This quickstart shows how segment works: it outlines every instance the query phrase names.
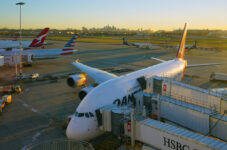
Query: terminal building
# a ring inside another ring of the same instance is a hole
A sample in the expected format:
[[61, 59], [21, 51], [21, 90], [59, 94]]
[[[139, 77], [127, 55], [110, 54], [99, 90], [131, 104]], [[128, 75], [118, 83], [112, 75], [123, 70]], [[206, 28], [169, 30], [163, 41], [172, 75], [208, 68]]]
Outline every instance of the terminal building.
[[227, 96], [222, 94], [207, 90], [172, 80], [168, 78], [155, 76], [148, 78], [143, 77], [138, 80], [143, 90], [135, 94], [133, 104], [127, 106], [123, 106], [116, 104], [105, 106], [97, 110], [96, 113], [100, 129], [107, 132], [111, 132], [117, 136], [130, 138], [133, 147], [137, 141], [143, 144], [143, 149], [154, 149], [189, 150], [208, 150], [206, 149], [215, 150], [213, 149], [227, 150]]

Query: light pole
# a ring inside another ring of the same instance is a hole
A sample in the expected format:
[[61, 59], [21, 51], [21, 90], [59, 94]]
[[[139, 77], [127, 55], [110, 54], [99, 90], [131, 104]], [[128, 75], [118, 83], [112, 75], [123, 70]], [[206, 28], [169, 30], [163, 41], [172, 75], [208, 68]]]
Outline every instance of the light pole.
[[20, 6], [20, 75], [22, 76], [22, 42], [21, 44], [22, 39], [22, 35], [21, 34], [22, 34], [21, 27], [21, 6], [25, 4], [24, 2], [20, 2], [15, 4]]

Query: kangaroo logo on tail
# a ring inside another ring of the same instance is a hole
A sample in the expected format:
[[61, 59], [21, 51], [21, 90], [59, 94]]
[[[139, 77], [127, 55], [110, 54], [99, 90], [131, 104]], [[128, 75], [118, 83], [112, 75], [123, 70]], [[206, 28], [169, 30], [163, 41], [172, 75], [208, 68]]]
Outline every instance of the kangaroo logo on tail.
[[185, 24], [182, 37], [179, 45], [177, 53], [176, 58], [180, 59], [184, 59], [185, 53], [185, 43], [187, 32], [187, 23], [185, 23]]
[[46, 38], [47, 34], [49, 30], [49, 28], [46, 28], [42, 30], [36, 37], [29, 46], [30, 47], [38, 47], [42, 46]]

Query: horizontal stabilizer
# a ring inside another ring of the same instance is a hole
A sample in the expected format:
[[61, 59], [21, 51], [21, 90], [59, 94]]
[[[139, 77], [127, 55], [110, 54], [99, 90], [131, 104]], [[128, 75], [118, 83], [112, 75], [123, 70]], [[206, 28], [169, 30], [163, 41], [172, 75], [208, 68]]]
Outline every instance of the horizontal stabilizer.
[[227, 64], [225, 63], [211, 63], [209, 64], [200, 64], [188, 65], [185, 67], [189, 68], [196, 67], [207, 66], [211, 66], [216, 65]]
[[164, 63], [162, 62], [167, 62], [164, 60], [153, 57], [151, 57], [151, 59]]

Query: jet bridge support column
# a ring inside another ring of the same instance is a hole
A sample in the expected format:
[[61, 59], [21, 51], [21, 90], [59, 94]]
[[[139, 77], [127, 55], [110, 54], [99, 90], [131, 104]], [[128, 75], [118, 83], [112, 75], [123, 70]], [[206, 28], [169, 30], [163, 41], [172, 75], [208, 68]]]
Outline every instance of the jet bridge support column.
[[159, 121], [160, 121], [161, 116], [160, 118], [161, 114], [161, 103], [160, 94], [158, 94], [157, 97], [157, 110], [158, 108], [157, 113], [157, 117]]
[[152, 108], [153, 110], [152, 109], [153, 114], [156, 114], [157, 116], [157, 120], [161, 121], [160, 120], [161, 116], [161, 103], [160, 94], [157, 94], [157, 97], [153, 98], [153, 100], [154, 100], [158, 103], [153, 105], [152, 104]]
[[135, 126], [134, 113], [134, 109], [132, 109], [131, 112], [130, 116], [131, 118], [131, 145], [133, 150], [134, 150], [135, 142]]

